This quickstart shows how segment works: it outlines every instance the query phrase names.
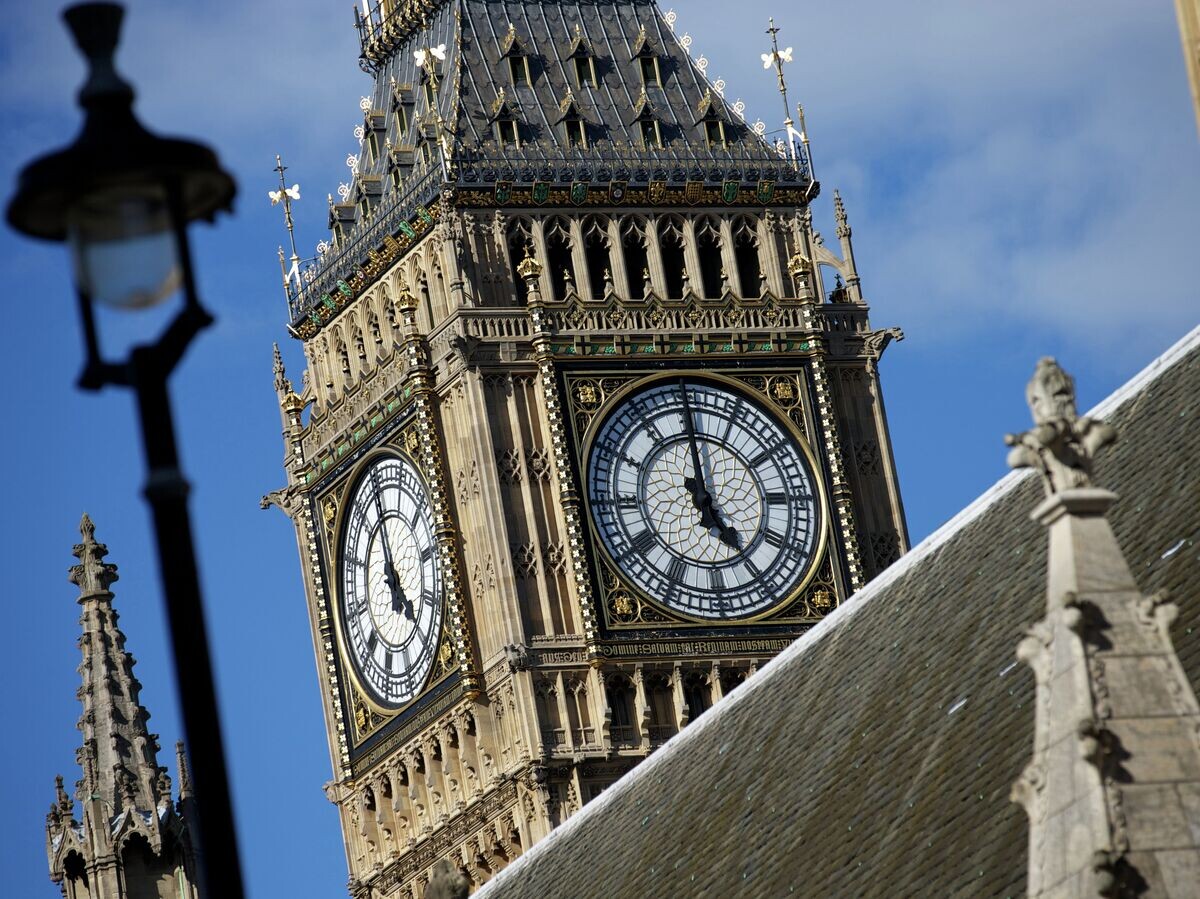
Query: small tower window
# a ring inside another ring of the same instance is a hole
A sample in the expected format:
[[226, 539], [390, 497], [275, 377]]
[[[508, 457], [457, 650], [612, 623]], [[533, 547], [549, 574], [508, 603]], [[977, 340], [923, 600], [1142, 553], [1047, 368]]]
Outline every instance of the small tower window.
[[370, 217], [371, 209], [369, 199], [364, 195], [359, 202], [359, 210], [360, 216], [364, 221]]
[[501, 146], [511, 146], [515, 147], [519, 146], [517, 122], [512, 118], [502, 118], [495, 121], [497, 140]]
[[432, 106], [435, 101], [435, 89], [433, 79], [426, 77], [423, 80], [423, 90], [427, 103]]
[[642, 83], [647, 86], [661, 86], [660, 72], [657, 58], [653, 56], [647, 55], [639, 58], [640, 71]]
[[379, 157], [379, 142], [377, 132], [373, 130], [367, 131], [366, 142], [369, 156], [369, 160], [372, 164], [377, 161]]
[[402, 137], [408, 130], [408, 117], [406, 107], [402, 104], [396, 106], [393, 118], [395, 123], [396, 132], [398, 137]]
[[390, 173], [390, 179], [393, 190], [400, 190], [402, 183], [401, 171], [399, 166], [392, 166]]
[[529, 67], [527, 57], [517, 54], [509, 56], [510, 75], [514, 86], [529, 85], [531, 80]]
[[726, 143], [723, 122], [719, 119], [711, 118], [704, 121], [706, 141], [709, 147], [724, 147]]
[[647, 148], [662, 148], [661, 135], [658, 121], [651, 118], [644, 118], [639, 121], [640, 134], [643, 146]]
[[594, 63], [593, 59], [589, 56], [580, 55], [575, 57], [574, 61], [577, 84], [580, 87], [596, 87], [596, 77]]
[[576, 117], [564, 119], [564, 125], [566, 132], [567, 144], [572, 147], [586, 148], [587, 144], [586, 135], [586, 127], [582, 118]]

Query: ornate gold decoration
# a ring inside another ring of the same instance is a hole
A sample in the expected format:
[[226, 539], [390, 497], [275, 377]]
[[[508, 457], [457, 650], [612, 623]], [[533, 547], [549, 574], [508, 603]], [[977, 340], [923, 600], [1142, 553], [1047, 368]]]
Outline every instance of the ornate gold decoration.
[[322, 516], [327, 535], [329, 535], [331, 542], [334, 531], [334, 523], [337, 515], [338, 505], [336, 498], [332, 495], [325, 497], [322, 503]]
[[391, 718], [380, 713], [375, 709], [366, 700], [355, 686], [351, 686], [353, 717], [355, 732], [355, 744], [359, 743], [380, 729]]

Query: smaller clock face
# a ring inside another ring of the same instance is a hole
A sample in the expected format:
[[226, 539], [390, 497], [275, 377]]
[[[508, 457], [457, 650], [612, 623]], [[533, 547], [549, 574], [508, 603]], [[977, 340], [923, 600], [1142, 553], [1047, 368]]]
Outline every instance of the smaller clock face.
[[442, 588], [426, 487], [410, 461], [390, 456], [371, 463], [352, 492], [342, 540], [340, 622], [345, 643], [360, 682], [377, 704], [396, 709], [413, 699], [424, 686], [434, 663], [442, 617]]
[[686, 615], [701, 619], [734, 619], [755, 616], [787, 601], [804, 581], [816, 557], [822, 527], [814, 473], [800, 442], [788, 427], [749, 395], [721, 381], [693, 378], [657, 379], [619, 400], [601, 422], [592, 441], [587, 468], [587, 491], [593, 521], [606, 552], [629, 581], [648, 597]]

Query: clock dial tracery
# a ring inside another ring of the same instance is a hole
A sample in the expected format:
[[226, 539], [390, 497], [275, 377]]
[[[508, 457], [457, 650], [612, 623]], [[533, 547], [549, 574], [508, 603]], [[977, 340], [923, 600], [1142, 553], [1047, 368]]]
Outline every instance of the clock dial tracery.
[[426, 488], [412, 463], [402, 457], [385, 457], [372, 462], [354, 487], [342, 535], [339, 627], [358, 681], [373, 702], [387, 709], [397, 709], [412, 700], [422, 690], [434, 665], [442, 617], [442, 585]]
[[736, 619], [757, 616], [784, 602], [802, 585], [816, 558], [823, 526], [812, 467], [796, 436], [755, 400], [722, 382], [700, 378], [656, 379], [620, 400], [596, 428], [587, 462], [587, 491], [594, 525], [606, 552], [626, 578], [650, 598], [683, 615], [701, 619]]

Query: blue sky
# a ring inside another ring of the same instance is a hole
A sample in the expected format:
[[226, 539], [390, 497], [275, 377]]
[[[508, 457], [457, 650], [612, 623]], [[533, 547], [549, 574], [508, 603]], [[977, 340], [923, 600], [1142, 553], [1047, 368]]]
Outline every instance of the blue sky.
[[[875, 326], [901, 325], [908, 338], [889, 349], [881, 368], [910, 528], [919, 540], [1004, 474], [1002, 433], [1026, 427], [1023, 387], [1038, 356], [1054, 354], [1077, 378], [1084, 408], [1102, 398], [1198, 322], [1200, 154], [1171, 3], [1130, 0], [893, 3], [877, 0], [792, 4], [743, 0], [731, 22], [728, 3], [679, 3], [677, 25], [754, 117], [775, 125], [780, 101], [759, 59], [770, 14], [797, 55], [788, 72], [794, 98], [804, 102], [823, 194], [815, 206], [817, 225], [832, 235], [831, 189], [840, 187], [854, 228], [856, 254]], [[271, 341], [279, 340], [296, 379], [302, 354], [286, 334], [275, 247], [286, 237], [267, 196], [278, 151], [303, 189], [296, 213], [303, 255], [324, 235], [325, 195], [343, 181], [367, 79], [359, 70], [349, 2], [147, 2], [132, 4], [118, 63], [139, 90], [138, 112], [151, 128], [212, 142], [242, 188], [235, 217], [196, 230], [195, 253], [203, 296], [220, 321], [200, 338], [172, 384], [184, 462], [193, 483], [194, 521], [216, 657], [245, 865], [253, 896], [343, 896], [346, 875], [336, 815], [320, 789], [331, 773], [292, 530], [279, 511], [260, 512], [258, 498], [283, 483], [279, 421], [271, 384]], [[7, 557], [4, 721], [0, 864], [9, 896], [49, 897], [42, 828], [57, 772], [75, 780], [78, 609], [66, 574], [80, 513], [87, 509], [121, 570], [117, 600], [149, 709], [166, 748], [179, 735], [148, 516], [139, 495], [143, 474], [131, 398], [120, 391], [86, 396], [73, 389], [81, 350], [65, 253], [0, 231], [0, 261], [6, 284], [4, 495], [0, 526]], [[0, 184], [8, 194], [20, 163], [73, 138], [79, 119], [72, 99], [83, 69], [51, 7], [22, 3], [7, 10], [0, 31]]]

